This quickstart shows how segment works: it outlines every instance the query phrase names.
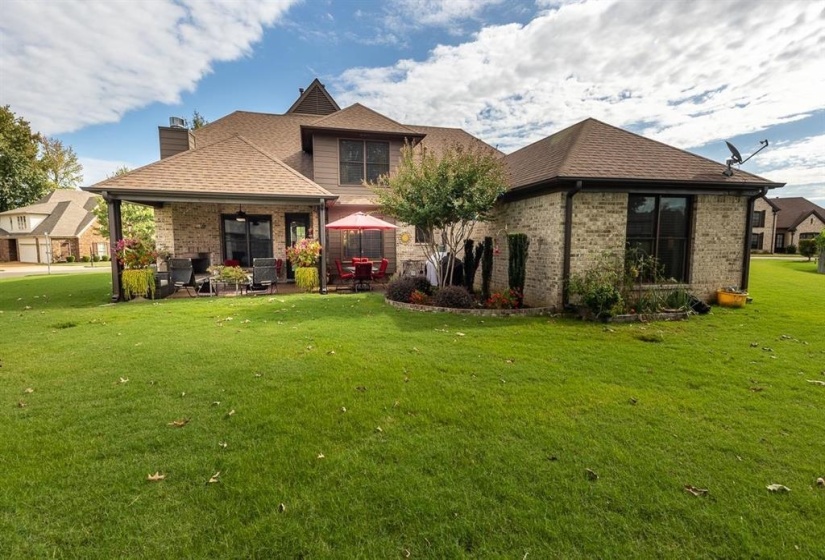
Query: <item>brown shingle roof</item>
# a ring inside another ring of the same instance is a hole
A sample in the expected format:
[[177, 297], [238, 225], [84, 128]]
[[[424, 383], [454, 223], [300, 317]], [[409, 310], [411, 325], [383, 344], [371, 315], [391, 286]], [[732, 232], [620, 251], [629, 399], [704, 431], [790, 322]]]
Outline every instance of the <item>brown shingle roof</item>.
[[780, 209], [776, 216], [776, 227], [782, 229], [793, 229], [801, 222], [813, 213], [822, 221], [825, 222], [825, 209], [806, 199], [801, 197], [778, 198], [766, 199]]
[[234, 136], [221, 141], [181, 153], [137, 169], [129, 173], [103, 181], [86, 189], [96, 192], [122, 192], [147, 194], [160, 193], [194, 196], [201, 194], [214, 195], [278, 197], [288, 198], [295, 197], [335, 198], [332, 194], [242, 136]]
[[426, 135], [421, 141], [420, 145], [428, 150], [432, 150], [434, 154], [439, 155], [447, 148], [457, 144], [467, 146], [475, 144], [490, 149], [503, 156], [503, 153], [488, 144], [468, 133], [462, 129], [413, 125], [405, 125], [409, 128]]
[[58, 189], [38, 200], [35, 204], [3, 212], [2, 215], [26, 214], [44, 214], [48, 216], [30, 232], [24, 233], [17, 233], [3, 232], [3, 237], [17, 237], [40, 236], [44, 235], [48, 232], [50, 236], [63, 238], [76, 236], [82, 233], [95, 218], [91, 211], [99, 200], [98, 196], [88, 192], [66, 189]]
[[698, 183], [722, 185], [747, 185], [771, 187], [781, 186], [765, 179], [737, 169], [731, 177], [724, 176], [725, 165], [590, 118], [505, 156], [514, 189], [559, 179], [631, 180], [680, 183]]
[[321, 129], [333, 131], [367, 131], [375, 133], [389, 134], [413, 137], [419, 137], [420, 133], [358, 103], [356, 103], [342, 110], [321, 118], [307, 125], [303, 125], [302, 128]]

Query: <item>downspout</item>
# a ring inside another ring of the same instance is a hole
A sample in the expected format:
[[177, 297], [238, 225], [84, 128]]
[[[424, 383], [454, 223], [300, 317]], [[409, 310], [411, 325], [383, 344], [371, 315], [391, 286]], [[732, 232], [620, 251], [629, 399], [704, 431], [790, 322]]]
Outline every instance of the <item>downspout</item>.
[[319, 210], [319, 239], [323, 241], [320, 261], [319, 266], [320, 264], [320, 286], [319, 290], [320, 294], [327, 294], [327, 289], [326, 250], [327, 252], [326, 241], [327, 237], [326, 232], [326, 202], [324, 199], [320, 199]]
[[122, 238], [121, 200], [113, 199], [106, 193], [102, 193], [104, 199], [107, 203], [108, 211], [110, 254], [113, 258], [110, 259], [112, 276], [112, 289], [111, 302], [117, 302], [121, 300], [121, 276], [122, 268], [116, 256], [116, 248], [117, 244]]
[[567, 306], [569, 302], [569, 284], [572, 232], [573, 197], [582, 190], [583, 182], [578, 180], [575, 187], [571, 189], [566, 193], [565, 206], [564, 241], [563, 264], [562, 278], [563, 282], [562, 305], [563, 308]]
[[749, 277], [750, 257], [753, 213], [755, 200], [766, 195], [769, 190], [764, 187], [758, 194], [748, 198], [744, 246], [744, 250], [742, 266], [742, 273], [740, 289], [746, 291], [748, 287]]

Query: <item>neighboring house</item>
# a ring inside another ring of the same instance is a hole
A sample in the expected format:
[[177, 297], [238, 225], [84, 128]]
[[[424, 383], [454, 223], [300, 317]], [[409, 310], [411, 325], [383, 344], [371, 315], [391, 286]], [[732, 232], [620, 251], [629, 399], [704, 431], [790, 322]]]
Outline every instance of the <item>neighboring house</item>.
[[[757, 204], [766, 202], [771, 208], [775, 208], [775, 222], [771, 236], [772, 246], [764, 249], [776, 253], [785, 252], [786, 248], [791, 245], [798, 247], [800, 241], [806, 239], [814, 239], [825, 227], [825, 209], [802, 197], [777, 198], [759, 200]], [[754, 228], [754, 236], [758, 233]]]
[[[34, 204], [0, 213], [0, 261], [18, 261], [26, 263], [64, 262], [69, 255], [77, 258], [109, 255], [109, 242], [96, 231], [97, 221], [92, 211], [100, 197], [93, 194], [77, 190], [59, 189], [46, 195]], [[51, 243], [51, 255], [48, 249]]]
[[[86, 188], [109, 201], [110, 222], [117, 225], [121, 200], [154, 205], [158, 246], [179, 256], [208, 257], [212, 263], [230, 259], [249, 267], [254, 257], [284, 257], [285, 247], [307, 235], [323, 238], [325, 254], [321, 272], [336, 259], [349, 259], [359, 251], [358, 232], [325, 232], [325, 223], [359, 210], [379, 214], [373, 194], [361, 182], [395, 171], [404, 141], [436, 152], [453, 143], [475, 143], [494, 149], [460, 129], [401, 124], [357, 103], [342, 110], [316, 79], [284, 115], [236, 112], [192, 132], [181, 126], [160, 127], [160, 161]], [[750, 218], [754, 200], [781, 185], [738, 170], [730, 177], [723, 174], [726, 166], [590, 119], [504, 157], [513, 183], [500, 202], [496, 224], [479, 224], [472, 238], [492, 235], [503, 252], [495, 260], [494, 288], [507, 288], [506, 233], [525, 232], [531, 239], [524, 301], [529, 305], [560, 306], [564, 300], [564, 278], [583, 270], [604, 250], [624, 251], [627, 243], [648, 249], [662, 261], [668, 274], [707, 299], [721, 286], [747, 285]], [[404, 225], [394, 232], [365, 231], [359, 246], [366, 256], [390, 260], [389, 272], [401, 271], [404, 261], [421, 258], [421, 232]], [[118, 272], [113, 263], [113, 299], [119, 298]], [[113, 227], [113, 242], [121, 233]]]
[[752, 218], [752, 228], [750, 248], [752, 252], [758, 252], [773, 253], [776, 234], [777, 214], [781, 208], [772, 200], [766, 197], [760, 197], [755, 202]]

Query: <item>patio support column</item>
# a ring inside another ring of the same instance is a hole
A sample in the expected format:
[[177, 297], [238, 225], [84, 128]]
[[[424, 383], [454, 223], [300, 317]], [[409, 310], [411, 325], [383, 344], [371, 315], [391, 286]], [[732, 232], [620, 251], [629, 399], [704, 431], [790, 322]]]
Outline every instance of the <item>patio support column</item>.
[[122, 238], [122, 228], [121, 201], [117, 199], [113, 199], [105, 193], [103, 196], [107, 203], [108, 209], [109, 237], [110, 247], [112, 279], [112, 293], [111, 298], [112, 302], [117, 302], [122, 299], [121, 288], [121, 277], [122, 267], [116, 257], [116, 245]]
[[577, 193], [581, 191], [583, 184], [582, 180], [578, 180], [575, 187], [570, 190], [566, 193], [565, 202], [564, 242], [563, 255], [563, 263], [562, 280], [563, 284], [562, 303], [563, 308], [569, 303], [569, 287], [570, 265], [571, 252], [572, 232], [573, 202], [573, 198]]
[[320, 199], [319, 210], [319, 238], [323, 241], [322, 248], [322, 253], [319, 265], [320, 265], [320, 270], [319, 274], [320, 278], [320, 294], [327, 294], [327, 275], [326, 266], [327, 252], [326, 241], [327, 237], [326, 226], [326, 202], [324, 199]]

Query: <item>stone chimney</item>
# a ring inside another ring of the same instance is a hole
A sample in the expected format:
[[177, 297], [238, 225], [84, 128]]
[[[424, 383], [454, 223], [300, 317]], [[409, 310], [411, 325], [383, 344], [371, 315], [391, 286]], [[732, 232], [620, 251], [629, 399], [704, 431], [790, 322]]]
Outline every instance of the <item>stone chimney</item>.
[[166, 127], [159, 126], [159, 137], [160, 157], [163, 159], [191, 149], [195, 149], [195, 139], [190, 130], [187, 128], [185, 119], [177, 117], [170, 117], [170, 126]]

